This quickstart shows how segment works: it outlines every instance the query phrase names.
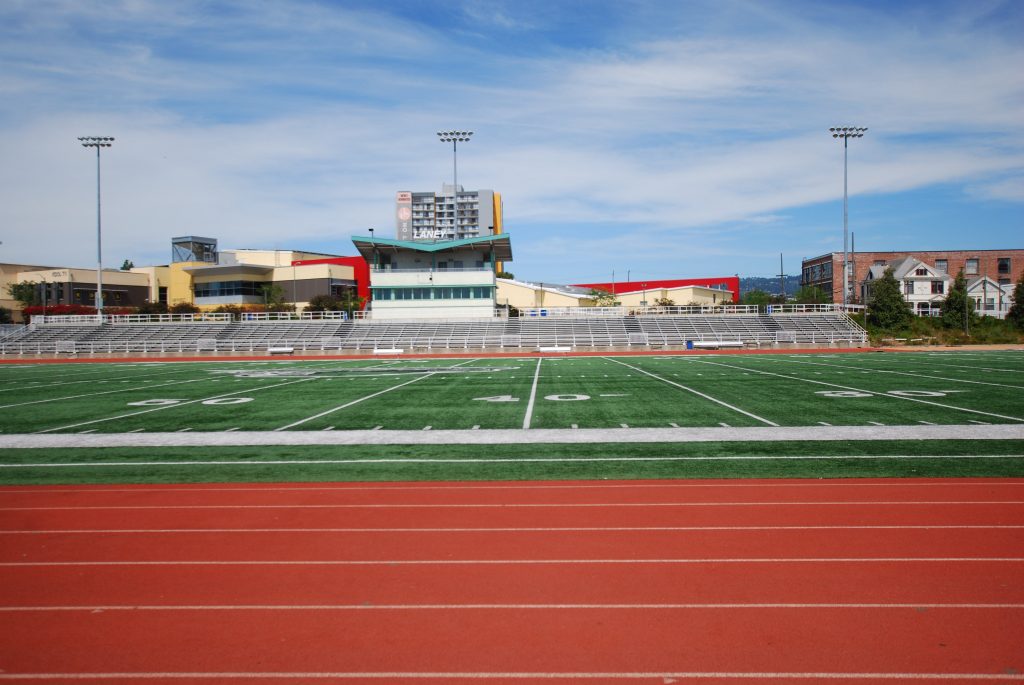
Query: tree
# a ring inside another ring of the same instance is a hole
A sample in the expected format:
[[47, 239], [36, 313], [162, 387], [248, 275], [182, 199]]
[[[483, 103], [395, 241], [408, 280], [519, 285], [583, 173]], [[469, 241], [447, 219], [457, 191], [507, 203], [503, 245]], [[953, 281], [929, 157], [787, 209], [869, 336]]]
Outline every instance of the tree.
[[496, 273], [496, 278], [511, 280], [514, 280], [514, 274], [510, 272], [501, 271]]
[[128, 271], [135, 267], [132, 261], [128, 259], [125, 259], [120, 269], [120, 270], [124, 271]]
[[613, 307], [621, 305], [610, 292], [598, 289], [591, 289], [587, 296], [592, 299], [593, 299], [595, 307]]
[[11, 310], [0, 306], [0, 324], [9, 324], [13, 323], [13, 316]]
[[795, 304], [826, 304], [831, 302], [830, 294], [825, 292], [824, 290], [815, 286], [803, 286], [797, 292], [794, 297]]
[[1020, 330], [1024, 330], [1024, 273], [1016, 284], [1013, 295], [1013, 303], [1007, 315], [1007, 320], [1016, 328]]
[[164, 302], [146, 302], [138, 307], [138, 313], [143, 314], [164, 314], [168, 313], [168, 305]]
[[37, 281], [23, 281], [18, 283], [11, 283], [7, 285], [7, 290], [11, 298], [19, 302], [23, 308], [31, 306], [39, 300], [38, 293], [41, 282]]
[[745, 292], [741, 297], [740, 304], [747, 305], [765, 306], [772, 303], [772, 298], [767, 292], [757, 289], [756, 289]]
[[344, 308], [340, 299], [325, 294], [317, 295], [310, 299], [307, 306], [306, 311], [314, 311], [318, 312], [329, 311], [342, 311]]
[[655, 300], [654, 305], [658, 307], [671, 307], [675, 306], [675, 301], [667, 297], [663, 297]]
[[966, 331], [970, 324], [977, 323], [979, 317], [975, 312], [975, 302], [967, 295], [967, 283], [962, 269], [958, 274], [952, 287], [947, 294], [946, 298], [942, 301], [940, 319], [945, 328], [961, 328]]
[[868, 316], [869, 322], [884, 329], [895, 330], [904, 328], [910, 324], [913, 314], [910, 310], [900, 291], [900, 287], [893, 274], [892, 268], [886, 270], [882, 278], [874, 282], [868, 307]]
[[190, 314], [199, 313], [200, 311], [199, 307], [189, 302], [178, 302], [166, 308], [168, 312], [174, 314]]

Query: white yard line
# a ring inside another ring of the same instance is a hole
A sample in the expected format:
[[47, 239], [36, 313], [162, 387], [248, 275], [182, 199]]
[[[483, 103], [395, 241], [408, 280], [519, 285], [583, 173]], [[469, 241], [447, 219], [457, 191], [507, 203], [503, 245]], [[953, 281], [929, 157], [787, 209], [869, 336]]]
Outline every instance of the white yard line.
[[185, 467], [218, 466], [317, 465], [376, 464], [420, 464], [433, 463], [456, 464], [563, 463], [610, 462], [659, 462], [748, 461], [878, 460], [950, 459], [954, 460], [1001, 459], [1024, 460], [1024, 454], [1004, 454], [1000, 455], [814, 455], [728, 456], [612, 457], [589, 457], [483, 458], [368, 458], [358, 459], [218, 460], [117, 461], [74, 462], [6, 463], [0, 464], [0, 470], [25, 469], [96, 468], [131, 468], [165, 466]]
[[[100, 380], [109, 381], [120, 381], [125, 379], [132, 380], [144, 380], [143, 374], [132, 376], [118, 376], [110, 378], [104, 378], [102, 374], [91, 374], [96, 377], [73, 381], [59, 381], [47, 383], [38, 383], [30, 385], [7, 388], [0, 389], [0, 393], [5, 392], [14, 392], [24, 390], [33, 390], [56, 386], [87, 383], [92, 383]], [[145, 376], [167, 375], [174, 373], [186, 373], [186, 369], [179, 368], [173, 370], [147, 374]]]
[[665, 383], [684, 390], [754, 419], [770, 426], [778, 426], [778, 424], [744, 410], [691, 388], [659, 376], [638, 367], [633, 366], [609, 357], [601, 357], [604, 359], [619, 364], [643, 374]]
[[1000, 418], [1024, 423], [1024, 418], [1004, 415], [935, 402], [918, 398], [889, 394], [889, 393], [870, 390], [783, 374], [759, 370], [751, 368], [703, 360], [696, 362], [745, 371], [797, 381], [822, 385], [840, 389], [866, 393], [876, 396], [915, 402], [952, 410]]
[[186, 401], [171, 405], [165, 405], [120, 415], [42, 430], [35, 434], [48, 434], [56, 431], [72, 429], [78, 427], [122, 419], [158, 411], [192, 405], [197, 403], [242, 394], [246, 394], [312, 380], [309, 377], [272, 385], [255, 387], [228, 393]]
[[543, 358], [538, 358], [530, 394], [522, 426], [524, 430], [530, 429], [531, 425], [533, 411], [535, 403], [536, 395]]
[[289, 445], [448, 444], [522, 444], [723, 442], [930, 440], [1024, 439], [1024, 424], [1000, 424], [984, 426], [974, 424], [922, 425], [851, 426], [723, 427], [569, 429], [530, 429], [430, 430], [239, 431], [228, 433], [222, 431], [178, 433], [172, 432], [72, 434], [4, 434], [3, 448], [137, 447], [211, 447]]
[[69, 400], [118, 393], [131, 392], [182, 384], [200, 382], [208, 380], [204, 377], [199, 379], [190, 379], [174, 381], [147, 386], [136, 386], [107, 391], [82, 394], [73, 396], [58, 397], [4, 405], [0, 405], [0, 409], [4, 409], [23, 406], [55, 402], [59, 402]]
[[904, 371], [900, 371], [854, 366], [842, 364], [834, 364], [791, 359], [780, 359], [772, 361], [780, 361], [793, 364], [800, 364], [865, 371], [873, 373], [893, 374], [958, 383], [965, 383], [1001, 387], [1019, 389], [1024, 389], [1024, 385], [1014, 385], [953, 378], [941, 377]]

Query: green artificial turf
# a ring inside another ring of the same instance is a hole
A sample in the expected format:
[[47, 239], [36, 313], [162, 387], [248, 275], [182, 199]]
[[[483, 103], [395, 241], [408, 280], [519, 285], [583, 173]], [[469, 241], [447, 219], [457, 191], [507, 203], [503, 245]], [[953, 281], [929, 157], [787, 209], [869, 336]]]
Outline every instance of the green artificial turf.
[[[425, 430], [660, 427], [873, 426], [1024, 424], [1024, 354], [1017, 352], [965, 352], [961, 353], [721, 355], [407, 360], [351, 360], [181, 363], [41, 364], [0, 365], [0, 483], [249, 481], [260, 480], [410, 480], [926, 476], [1021, 476], [1024, 450], [1017, 440], [622, 444], [539, 444], [528, 429], [515, 445], [448, 445], [66, 449], [2, 449], [3, 435], [23, 433], [215, 432], [224, 441], [224, 431]], [[128, 466], [3, 468], [7, 465], [81, 461], [130, 461]], [[395, 459], [400, 461], [269, 465], [254, 462], [279, 459], [340, 460]], [[207, 461], [229, 459], [232, 465], [136, 465], [137, 461]], [[671, 460], [667, 457], [788, 457], [787, 459]], [[998, 455], [1011, 458], [953, 459], [957, 456]], [[852, 459], [868, 454], [894, 457], [886, 459]]]

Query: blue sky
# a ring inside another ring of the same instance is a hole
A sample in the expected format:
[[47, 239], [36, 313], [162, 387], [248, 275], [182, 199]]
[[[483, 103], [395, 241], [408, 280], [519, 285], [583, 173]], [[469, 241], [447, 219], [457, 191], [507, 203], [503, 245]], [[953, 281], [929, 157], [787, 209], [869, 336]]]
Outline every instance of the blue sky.
[[473, 140], [459, 147], [459, 182], [469, 189], [492, 188], [503, 194], [517, 277], [536, 281], [589, 282], [619, 277], [652, 278], [777, 274], [780, 251], [789, 273], [799, 273], [799, 259], [842, 249], [842, 147], [826, 130], [835, 125], [868, 126], [868, 135], [850, 143], [850, 226], [860, 250], [1024, 248], [1024, 3], [1013, 0], [875, 2], [470, 0], [428, 1], [6, 0], [0, 7], [0, 262], [95, 266], [95, 155], [77, 145], [78, 135], [107, 135], [118, 139], [103, 155], [104, 265], [167, 263], [171, 236], [195, 234], [218, 238], [222, 248], [283, 248], [353, 255], [352, 235], [394, 236], [394, 192], [436, 190], [451, 179], [451, 148], [436, 141], [437, 129], [475, 130]]

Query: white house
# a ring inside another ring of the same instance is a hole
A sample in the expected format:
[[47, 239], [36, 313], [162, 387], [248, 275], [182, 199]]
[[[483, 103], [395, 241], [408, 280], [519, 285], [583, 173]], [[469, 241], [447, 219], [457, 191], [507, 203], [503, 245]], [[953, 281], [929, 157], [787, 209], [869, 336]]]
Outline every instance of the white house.
[[899, 284], [901, 292], [915, 314], [923, 316], [937, 316], [942, 303], [953, 284], [954, 278], [948, 274], [913, 257], [908, 257], [887, 265], [874, 265], [870, 267], [867, 278], [861, 284], [863, 301], [869, 302], [872, 295], [872, 284], [882, 278], [887, 270], [892, 269], [894, 277]]

